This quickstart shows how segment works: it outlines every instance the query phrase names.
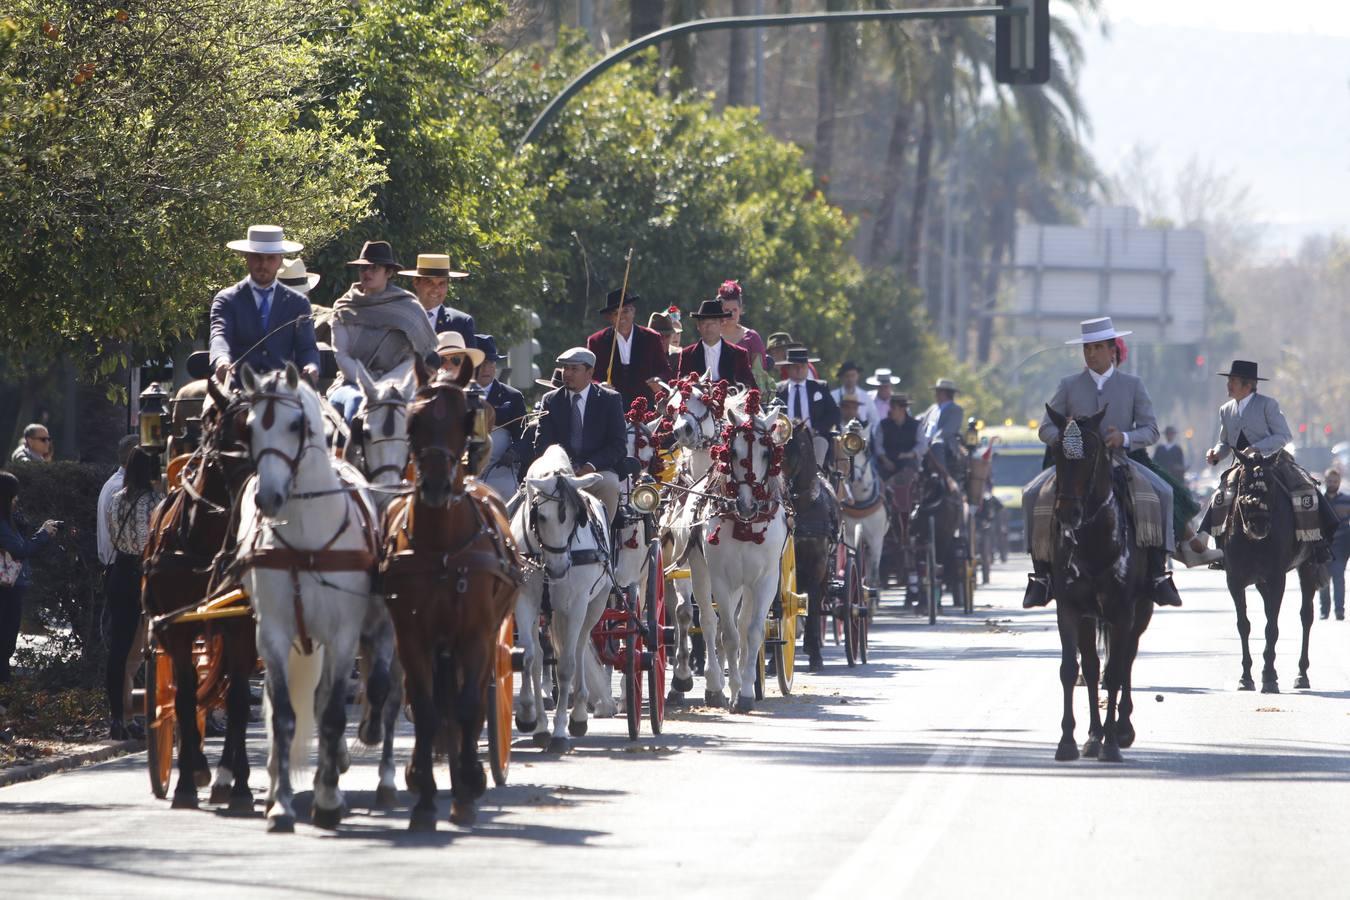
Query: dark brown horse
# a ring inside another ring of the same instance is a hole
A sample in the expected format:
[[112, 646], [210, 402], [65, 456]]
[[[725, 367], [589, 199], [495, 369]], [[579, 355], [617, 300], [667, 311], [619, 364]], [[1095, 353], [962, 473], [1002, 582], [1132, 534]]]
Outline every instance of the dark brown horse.
[[407, 774], [409, 788], [420, 795], [409, 822], [412, 830], [436, 829], [436, 785], [433, 771], [434, 745], [442, 727], [446, 732], [453, 797], [450, 820], [463, 826], [474, 822], [476, 801], [486, 791], [486, 777], [476, 747], [485, 722], [488, 685], [493, 676], [499, 628], [514, 606], [520, 580], [520, 562], [500, 498], [467, 474], [463, 456], [479, 411], [472, 408], [464, 386], [473, 372], [466, 366], [459, 381], [429, 373], [418, 363], [417, 392], [409, 407], [408, 434], [417, 477], [413, 495], [396, 498], [386, 513], [384, 558], [381, 567], [415, 725], [415, 749]]
[[965, 608], [966, 575], [965, 570], [968, 554], [968, 536], [960, 535], [966, 516], [965, 493], [945, 471], [933, 463], [932, 456], [924, 456], [918, 477], [912, 488], [914, 500], [908, 531], [921, 549], [932, 539], [934, 556], [943, 573], [943, 584], [952, 597], [956, 609]]
[[805, 626], [804, 645], [812, 672], [820, 670], [823, 664], [822, 653], [825, 600], [834, 568], [836, 549], [841, 539], [842, 514], [838, 500], [817, 462], [812, 428], [803, 422], [795, 422], [791, 437], [784, 449], [783, 472], [788, 484], [794, 519], [793, 536], [797, 565], [796, 574], [798, 589], [808, 595], [808, 612]]
[[[182, 480], [153, 512], [144, 559], [142, 605], [148, 619], [197, 605], [205, 600], [232, 553], [234, 502], [253, 468], [246, 447], [248, 401], [240, 394], [228, 395], [210, 380], [211, 406], [204, 412], [202, 444], [183, 469]], [[257, 661], [253, 620], [244, 618], [213, 620], [203, 628], [169, 625], [159, 630], [158, 641], [173, 662], [176, 718], [179, 735], [179, 778], [172, 799], [173, 808], [197, 808], [197, 789], [210, 783], [209, 765], [200, 749], [202, 737], [198, 725], [198, 676], [193, 645], [200, 636], [219, 645], [226, 688], [227, 729], [220, 767], [209, 802], [227, 804], [235, 811], [252, 811], [246, 736], [250, 708], [249, 681]]]

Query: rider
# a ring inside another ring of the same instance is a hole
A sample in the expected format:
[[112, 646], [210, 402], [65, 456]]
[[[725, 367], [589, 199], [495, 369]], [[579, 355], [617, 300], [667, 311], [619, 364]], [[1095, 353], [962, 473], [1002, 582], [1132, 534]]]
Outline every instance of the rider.
[[890, 403], [894, 390], [901, 382], [901, 378], [894, 375], [890, 368], [877, 368], [872, 375], [865, 380], [866, 385], [874, 389], [871, 393], [872, 400], [877, 422], [884, 421], [890, 414]]
[[545, 395], [542, 401], [542, 415], [535, 441], [535, 457], [550, 446], [559, 445], [566, 450], [578, 476], [599, 471], [603, 479], [590, 490], [603, 503], [611, 523], [618, 509], [621, 487], [620, 471], [627, 457], [627, 435], [621, 396], [616, 391], [592, 381], [597, 358], [588, 348], [574, 347], [565, 352], [556, 359], [562, 370], [562, 386]]
[[[860, 387], [860, 369], [856, 362], [850, 360], [843, 363], [836, 372], [842, 385], [831, 392], [834, 400], [842, 409], [845, 399], [852, 399], [858, 406], [856, 417], [869, 431], [876, 426], [878, 419], [877, 410], [870, 393]], [[847, 416], [843, 421], [848, 421]]]
[[783, 403], [791, 420], [809, 425], [814, 435], [814, 448], [817, 464], [828, 465], [832, 456], [832, 443], [830, 438], [840, 427], [840, 409], [824, 383], [808, 378], [808, 366], [816, 361], [805, 348], [789, 348], [785, 359], [777, 365], [788, 377], [777, 384], [776, 396]]
[[691, 314], [701, 339], [685, 348], [680, 353], [678, 376], [683, 377], [690, 374], [705, 375], [711, 383], [722, 380], [748, 387], [754, 387], [756, 383], [750, 364], [749, 354], [743, 347], [724, 341], [722, 333], [722, 322], [732, 317], [730, 313], [725, 311], [721, 299], [704, 300], [697, 311]]
[[889, 479], [905, 471], [917, 468], [919, 459], [923, 452], [922, 437], [919, 428], [919, 420], [909, 415], [909, 402], [907, 394], [897, 393], [889, 397], [889, 416], [880, 422], [877, 429], [880, 439], [877, 443], [876, 459], [882, 475]]
[[947, 473], [955, 474], [964, 456], [961, 450], [961, 430], [964, 420], [964, 409], [954, 401], [959, 390], [951, 379], [939, 378], [934, 387], [935, 402], [919, 418], [919, 428], [933, 460]]
[[244, 255], [249, 274], [247, 278], [216, 294], [210, 310], [210, 360], [217, 379], [224, 382], [232, 364], [247, 362], [256, 372], [266, 372], [282, 368], [290, 361], [301, 367], [312, 381], [318, 381], [319, 359], [310, 304], [303, 295], [276, 280], [284, 255], [298, 253], [304, 245], [285, 239], [282, 227], [270, 225], [249, 226], [247, 239], [228, 242], [227, 247]]
[[493, 451], [488, 469], [482, 478], [506, 499], [515, 492], [518, 480], [515, 476], [516, 465], [527, 454], [521, 445], [525, 424], [526, 408], [523, 393], [496, 380], [497, 364], [503, 357], [499, 354], [494, 337], [488, 334], [476, 334], [477, 348], [485, 355], [476, 370], [475, 379], [495, 413], [496, 427], [493, 433]]
[[450, 270], [449, 256], [442, 254], [418, 253], [416, 269], [398, 271], [399, 275], [411, 277], [413, 290], [435, 333], [440, 334], [450, 331], [458, 332], [470, 347], [474, 341], [475, 327], [473, 316], [445, 304], [450, 280], [468, 278], [467, 273]]
[[669, 381], [672, 376], [662, 337], [652, 329], [635, 325], [636, 305], [640, 298], [634, 294], [617, 289], [608, 293], [606, 306], [595, 310], [609, 322], [609, 326], [587, 337], [587, 347], [595, 356], [598, 363], [596, 378], [614, 388], [621, 396], [626, 410], [637, 397], [643, 397], [650, 403], [654, 402], [654, 385], [661, 381]]
[[[1268, 380], [1258, 376], [1258, 364], [1252, 361], [1234, 360], [1228, 372], [1218, 373], [1227, 378], [1228, 401], [1219, 410], [1220, 426], [1218, 443], [1206, 453], [1206, 461], [1215, 466], [1236, 450], [1250, 449], [1273, 461], [1276, 478], [1290, 492], [1312, 488], [1318, 499], [1318, 516], [1323, 537], [1315, 546], [1316, 562], [1330, 562], [1330, 541], [1339, 526], [1339, 519], [1324, 495], [1316, 490], [1316, 483], [1284, 448], [1293, 440], [1291, 431], [1277, 401], [1272, 397], [1257, 392], [1257, 382]], [[1208, 510], [1201, 530], [1210, 523]]]
[[[1166, 568], [1166, 555], [1174, 548], [1173, 490], [1165, 480], [1136, 459], [1126, 455], [1129, 450], [1142, 450], [1159, 438], [1150, 395], [1139, 377], [1116, 370], [1117, 339], [1133, 332], [1116, 332], [1109, 316], [1081, 322], [1081, 337], [1065, 343], [1082, 345], [1085, 370], [1062, 379], [1048, 407], [1067, 417], [1087, 417], [1106, 410], [1100, 428], [1116, 466], [1129, 465], [1133, 476], [1146, 479], [1158, 495], [1161, 507], [1162, 547], [1147, 547], [1149, 574], [1155, 588], [1155, 602], [1161, 605], [1181, 606], [1180, 598]], [[1050, 466], [1024, 488], [1023, 509], [1025, 513], [1026, 543], [1033, 556], [1033, 569], [1023, 601], [1024, 608], [1043, 606], [1049, 603], [1050, 560], [1037, 558], [1033, 536], [1037, 496], [1055, 470]], [[1059, 439], [1059, 429], [1047, 418], [1038, 429], [1041, 440], [1049, 446]]]

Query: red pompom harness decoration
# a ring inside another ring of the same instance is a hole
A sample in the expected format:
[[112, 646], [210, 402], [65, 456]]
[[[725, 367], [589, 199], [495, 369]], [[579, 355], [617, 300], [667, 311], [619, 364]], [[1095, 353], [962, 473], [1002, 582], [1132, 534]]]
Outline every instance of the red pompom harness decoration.
[[[754, 417], [760, 414], [760, 393], [756, 388], [748, 392], [745, 410], [749, 418], [737, 424], [729, 423], [723, 426], [719, 444], [712, 446], [711, 453], [715, 469], [723, 476], [723, 491], [730, 500], [736, 501], [740, 485], [748, 485], [759, 511], [749, 519], [743, 519], [736, 515], [733, 527], [733, 537], [737, 540], [759, 544], [764, 543], [768, 524], [779, 511], [778, 499], [769, 495], [767, 480], [781, 474], [784, 448], [772, 442], [768, 431], [757, 428]], [[734, 443], [738, 436], [743, 438], [752, 449], [756, 443], [770, 451], [770, 462], [763, 481], [759, 480], [753, 470], [753, 461], [748, 457], [738, 461], [743, 471], [743, 478], [737, 479]], [[720, 524], [707, 539], [710, 545], [720, 543]], [[763, 527], [756, 531], [756, 525]]]

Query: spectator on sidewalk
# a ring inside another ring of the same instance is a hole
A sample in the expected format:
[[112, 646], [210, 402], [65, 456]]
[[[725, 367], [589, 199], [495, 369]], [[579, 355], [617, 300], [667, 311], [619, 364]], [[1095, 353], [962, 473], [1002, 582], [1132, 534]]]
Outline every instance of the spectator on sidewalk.
[[21, 441], [11, 456], [11, 462], [49, 462], [52, 458], [52, 443], [48, 429], [40, 423], [32, 423], [25, 427]]
[[1186, 461], [1184, 451], [1176, 441], [1177, 429], [1169, 424], [1163, 431], [1163, 440], [1155, 446], [1152, 458], [1155, 464], [1179, 484], [1185, 484]]
[[144, 735], [134, 723], [130, 730], [124, 721], [124, 682], [128, 656], [141, 620], [141, 596], [142, 554], [148, 541], [150, 515], [162, 496], [154, 487], [155, 470], [151, 457], [138, 448], [131, 452], [127, 465], [124, 486], [112, 496], [106, 517], [116, 555], [108, 580], [109, 650], [105, 683], [110, 709], [110, 738], [117, 741]]
[[114, 494], [123, 487], [127, 463], [131, 453], [137, 446], [139, 437], [133, 433], [124, 436], [118, 444], [117, 453], [119, 467], [107, 480], [100, 491], [96, 509], [97, 550], [100, 562], [104, 568], [105, 578], [116, 557], [116, 553], [106, 519], [108, 506]]
[[[30, 539], [23, 536], [27, 528], [15, 506], [19, 490], [19, 480], [11, 473], [0, 471], [0, 551], [22, 565], [12, 585], [0, 587], [0, 685], [11, 681], [10, 660], [16, 647], [22, 612], [23, 599], [31, 582], [32, 575], [29, 561], [49, 543], [59, 527], [57, 522], [48, 519]], [[9, 562], [1, 557], [0, 562]]]
[[1322, 619], [1327, 619], [1334, 601], [1336, 620], [1345, 620], [1345, 572], [1347, 561], [1350, 557], [1350, 493], [1341, 492], [1341, 474], [1335, 469], [1328, 469], [1324, 474], [1325, 495], [1331, 508], [1340, 520], [1340, 525], [1331, 538], [1332, 559], [1327, 564], [1331, 579], [1331, 585], [1320, 588], [1320, 614]]

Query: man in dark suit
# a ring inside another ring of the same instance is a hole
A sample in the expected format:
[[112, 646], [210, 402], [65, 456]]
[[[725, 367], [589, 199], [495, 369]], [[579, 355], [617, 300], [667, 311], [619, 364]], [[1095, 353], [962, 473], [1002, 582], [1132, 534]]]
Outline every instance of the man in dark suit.
[[596, 310], [609, 321], [610, 326], [589, 336], [587, 346], [595, 355], [597, 362], [595, 379], [611, 386], [622, 396], [625, 411], [636, 397], [645, 397], [650, 404], [654, 398], [653, 383], [658, 380], [668, 382], [672, 376], [662, 337], [655, 331], [635, 324], [636, 303], [640, 298], [636, 295], [616, 290], [608, 293], [606, 306]]
[[756, 383], [750, 364], [749, 353], [742, 347], [726, 342], [722, 337], [722, 321], [731, 317], [731, 313], [724, 311], [721, 300], [703, 300], [698, 310], [690, 315], [700, 335], [700, 340], [682, 349], [677, 376], [682, 377], [690, 374], [705, 375], [713, 382], [724, 380], [747, 387], [754, 387]]
[[1169, 424], [1164, 430], [1164, 440], [1154, 447], [1152, 458], [1154, 463], [1171, 477], [1179, 484], [1184, 484], [1186, 468], [1184, 451], [1176, 441], [1177, 435], [1177, 429]]
[[519, 484], [517, 466], [529, 453], [522, 445], [526, 411], [524, 396], [521, 392], [496, 380], [498, 362], [501, 358], [493, 335], [477, 334], [477, 347], [485, 356], [475, 371], [475, 379], [495, 413], [495, 425], [492, 441], [492, 453], [483, 479], [505, 499], [509, 499]]
[[824, 464], [830, 456], [830, 436], [838, 431], [841, 421], [839, 407], [825, 384], [808, 377], [808, 368], [815, 360], [804, 347], [789, 348], [779, 368], [788, 377], [777, 385], [776, 396], [784, 404], [790, 418], [796, 422], [803, 422], [810, 426], [815, 436], [815, 451], [818, 464]]
[[412, 288], [428, 317], [434, 331], [439, 334], [449, 331], [457, 331], [464, 339], [466, 347], [473, 347], [475, 339], [475, 323], [471, 315], [445, 304], [449, 281], [468, 277], [467, 273], [451, 270], [448, 254], [418, 254], [416, 269], [400, 270], [398, 274], [412, 278]]
[[617, 512], [621, 487], [619, 473], [626, 458], [626, 426], [621, 397], [615, 390], [592, 382], [596, 360], [590, 349], [578, 347], [567, 351], [556, 359], [562, 370], [563, 386], [544, 396], [542, 403], [543, 414], [536, 437], [535, 450], [536, 457], [550, 446], [559, 445], [566, 450], [577, 475], [599, 472], [604, 478], [591, 490], [604, 504], [611, 522]]
[[210, 311], [210, 364], [218, 380], [225, 381], [232, 367], [246, 363], [259, 373], [276, 370], [293, 361], [314, 383], [319, 375], [319, 357], [309, 301], [303, 295], [280, 283], [276, 278], [284, 254], [298, 254], [303, 245], [285, 239], [283, 228], [271, 225], [249, 226], [247, 239], [228, 242], [227, 247], [243, 254], [250, 274], [247, 278], [215, 294]]

